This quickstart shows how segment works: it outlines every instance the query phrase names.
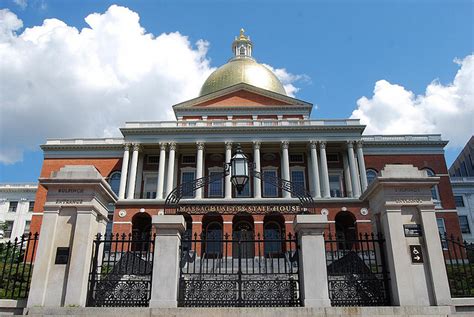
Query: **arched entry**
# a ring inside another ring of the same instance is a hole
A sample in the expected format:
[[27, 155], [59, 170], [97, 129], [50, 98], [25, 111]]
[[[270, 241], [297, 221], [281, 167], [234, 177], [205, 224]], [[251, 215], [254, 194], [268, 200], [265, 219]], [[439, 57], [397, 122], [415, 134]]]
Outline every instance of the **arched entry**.
[[266, 257], [279, 257], [283, 255], [285, 245], [284, 241], [285, 237], [285, 233], [284, 226], [285, 222], [284, 217], [280, 214], [271, 214], [264, 217], [264, 253]]
[[203, 218], [202, 223], [203, 247], [201, 251], [203, 253], [202, 256], [208, 258], [217, 258], [222, 257], [223, 231], [223, 220], [221, 215], [217, 214], [206, 214]]
[[233, 257], [238, 257], [240, 251], [240, 258], [250, 258], [254, 257], [255, 252], [254, 247], [254, 221], [252, 216], [243, 212], [242, 214], [238, 214], [233, 217]]
[[132, 240], [133, 238], [132, 247], [132, 251], [146, 251], [149, 247], [149, 242], [151, 235], [151, 226], [152, 228], [151, 220], [151, 216], [146, 213], [138, 213], [132, 217]]
[[337, 214], [335, 218], [336, 235], [336, 239], [344, 241], [340, 243], [339, 247], [342, 249], [352, 249], [353, 244], [357, 237], [356, 219], [354, 215], [347, 211], [342, 211]]

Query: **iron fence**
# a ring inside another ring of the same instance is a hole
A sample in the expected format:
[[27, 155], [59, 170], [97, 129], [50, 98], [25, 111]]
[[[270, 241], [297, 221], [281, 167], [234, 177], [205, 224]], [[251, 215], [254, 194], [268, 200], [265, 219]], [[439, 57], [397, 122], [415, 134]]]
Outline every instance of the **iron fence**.
[[447, 275], [449, 283], [451, 295], [453, 297], [474, 297], [474, 244], [466, 242], [459, 238], [445, 233], [445, 234], [440, 235], [441, 243], [443, 250], [445, 260]]
[[102, 307], [148, 307], [149, 302], [151, 295], [151, 290], [154, 246], [155, 236], [148, 235], [144, 236], [137, 236], [122, 234], [112, 234], [105, 236], [98, 235], [94, 241], [91, 268], [89, 276], [89, 284], [87, 306]]
[[38, 233], [33, 234], [29, 233], [8, 241], [0, 244], [0, 270], [1, 274], [0, 283], [0, 298], [5, 299], [24, 299], [28, 297], [35, 253], [39, 237]]
[[299, 275], [298, 246], [297, 237], [291, 234], [279, 236], [262, 236], [247, 232], [247, 234], [230, 236], [219, 231], [215, 234], [184, 236], [181, 243], [181, 254], [178, 305], [182, 307], [252, 307], [275, 306], [301, 306]]
[[389, 274], [385, 260], [384, 247], [384, 238], [379, 234], [375, 235], [376, 234], [359, 234], [359, 237], [347, 237], [341, 236], [333, 237], [330, 233], [325, 240], [329, 294], [332, 306], [385, 306], [390, 305], [389, 282]]

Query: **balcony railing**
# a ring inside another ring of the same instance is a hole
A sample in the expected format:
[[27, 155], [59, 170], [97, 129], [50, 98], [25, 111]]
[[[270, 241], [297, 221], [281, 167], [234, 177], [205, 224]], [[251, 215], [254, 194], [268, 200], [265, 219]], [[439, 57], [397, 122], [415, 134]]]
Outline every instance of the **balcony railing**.
[[124, 128], [156, 128], [179, 127], [227, 127], [250, 126], [329, 126], [355, 126], [360, 125], [359, 119], [342, 119], [312, 120], [290, 119], [277, 120], [259, 119], [257, 120], [190, 120], [151, 122], [127, 122]]
[[378, 141], [382, 142], [395, 141], [402, 141], [400, 142], [407, 141], [442, 141], [441, 137], [442, 136], [437, 134], [435, 135], [426, 135], [421, 134], [423, 135], [376, 135], [362, 136], [362, 140], [365, 141]]

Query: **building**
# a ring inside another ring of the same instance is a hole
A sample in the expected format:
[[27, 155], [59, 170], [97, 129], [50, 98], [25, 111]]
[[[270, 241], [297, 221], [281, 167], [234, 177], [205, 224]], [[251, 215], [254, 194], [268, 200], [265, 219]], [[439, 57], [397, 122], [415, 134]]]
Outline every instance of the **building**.
[[453, 189], [455, 202], [458, 213], [462, 236], [467, 242], [474, 243], [474, 162], [471, 157], [474, 157], [474, 136], [470, 138], [470, 139], [449, 169], [451, 184]]
[[22, 184], [0, 184], [0, 241], [7, 241], [11, 239], [19, 238], [24, 234], [28, 234], [30, 231], [30, 225], [35, 203], [35, 198], [38, 185], [35, 183], [26, 183]]
[[[274, 234], [291, 231], [294, 216], [301, 211], [298, 198], [274, 185], [253, 176], [241, 193], [236, 192], [228, 176], [221, 178], [225, 162], [229, 162], [236, 144], [240, 144], [245, 153], [255, 165], [255, 170], [267, 178], [277, 177], [301, 186], [310, 192], [317, 205], [316, 213], [327, 215], [331, 223], [330, 232], [346, 236], [372, 232], [377, 225], [372, 222], [369, 202], [359, 199], [370, 183], [387, 164], [410, 164], [432, 176], [440, 177], [439, 184], [432, 188], [432, 199], [436, 203], [439, 230], [459, 235], [459, 224], [444, 156], [444, 148], [447, 143], [440, 135], [363, 135], [365, 126], [355, 119], [311, 119], [312, 103], [288, 96], [278, 78], [268, 69], [253, 58], [252, 41], [241, 32], [232, 45], [232, 58], [208, 77], [198, 97], [173, 106], [176, 122], [127, 122], [120, 130], [123, 136], [119, 138], [81, 139], [49, 139], [41, 147], [44, 152], [44, 161], [40, 178], [45, 179], [66, 165], [93, 165], [107, 180], [118, 198], [113, 216], [113, 232], [146, 233], [151, 230], [151, 216], [163, 213], [166, 197], [179, 185], [207, 176], [215, 175], [216, 181], [183, 197], [177, 211], [186, 215], [188, 231], [208, 233], [212, 232], [233, 234], [245, 231]], [[46, 187], [39, 185], [31, 230], [39, 231], [47, 192]]]

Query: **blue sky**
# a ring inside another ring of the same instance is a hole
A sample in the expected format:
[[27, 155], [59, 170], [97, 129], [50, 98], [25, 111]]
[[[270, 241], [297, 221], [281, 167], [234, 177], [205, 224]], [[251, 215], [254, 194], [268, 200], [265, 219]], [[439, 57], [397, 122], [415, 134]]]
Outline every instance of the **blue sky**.
[[[242, 1], [231, 3], [227, 1], [63, 1], [29, 0], [21, 5], [9, 0], [0, 0], [0, 8], [7, 8], [23, 22], [23, 28], [16, 31], [18, 35], [27, 27], [39, 26], [47, 18], [55, 18], [80, 30], [88, 25], [83, 18], [94, 12], [103, 13], [113, 4], [127, 7], [140, 15], [140, 25], [155, 36], [162, 33], [177, 32], [188, 37], [193, 46], [200, 38], [210, 43], [206, 56], [210, 61], [210, 66], [216, 67], [226, 62], [230, 56], [230, 43], [240, 28], [244, 27], [254, 42], [254, 56], [259, 61], [277, 68], [285, 68], [290, 74], [301, 75], [308, 79], [293, 81], [293, 85], [300, 89], [295, 96], [319, 106], [312, 116], [316, 118], [349, 118], [361, 97], [373, 98], [375, 83], [381, 80], [401, 86], [417, 95], [422, 95], [433, 80], [438, 80], [440, 85], [450, 85], [460, 68], [453, 60], [464, 58], [473, 53], [473, 1]], [[35, 181], [38, 177], [42, 162], [42, 154], [38, 147], [31, 147], [23, 153], [23, 160], [12, 164], [0, 163], [0, 182]], [[459, 151], [459, 146], [447, 149], [447, 162], [451, 163]], [[57, 135], [43, 135], [43, 140]], [[9, 78], [1, 78], [3, 83]]]

